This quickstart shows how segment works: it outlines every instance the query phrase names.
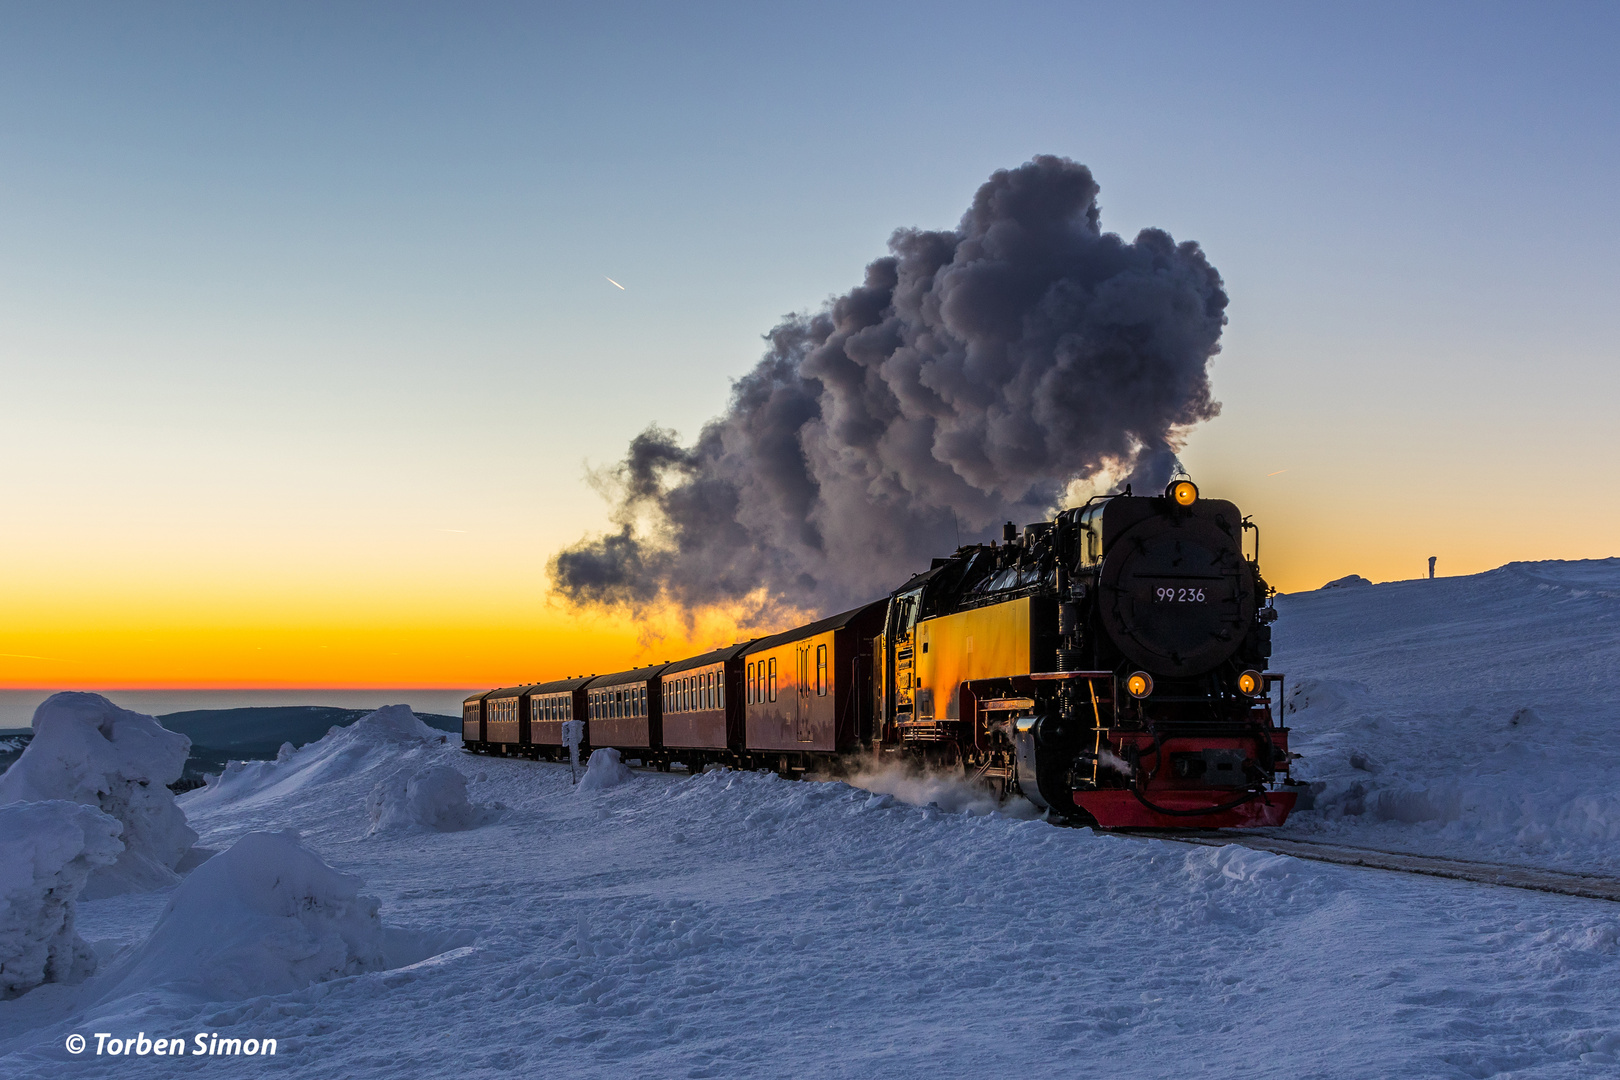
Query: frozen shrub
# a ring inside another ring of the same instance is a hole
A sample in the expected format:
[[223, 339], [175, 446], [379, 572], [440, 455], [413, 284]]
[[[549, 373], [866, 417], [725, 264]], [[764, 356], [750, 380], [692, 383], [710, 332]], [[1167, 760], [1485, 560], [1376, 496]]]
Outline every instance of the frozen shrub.
[[0, 806], [0, 997], [12, 997], [45, 982], [79, 982], [95, 969], [94, 956], [75, 930], [75, 902], [92, 871], [113, 864], [124, 847], [119, 840], [120, 822], [92, 807], [66, 800], [37, 802], [15, 802]]
[[180, 778], [191, 745], [187, 736], [163, 728], [154, 718], [122, 709], [98, 694], [58, 692], [39, 706], [33, 720], [34, 738], [21, 756], [0, 778], [0, 803], [63, 800], [94, 806], [121, 823], [124, 850], [113, 865], [98, 869], [84, 888], [86, 899], [170, 886], [179, 881], [174, 869], [198, 839], [166, 786]]

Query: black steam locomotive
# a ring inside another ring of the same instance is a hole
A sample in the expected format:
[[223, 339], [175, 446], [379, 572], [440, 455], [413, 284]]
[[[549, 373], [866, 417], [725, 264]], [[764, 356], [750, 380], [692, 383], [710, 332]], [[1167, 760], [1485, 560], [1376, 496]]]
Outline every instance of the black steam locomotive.
[[1068, 820], [1107, 827], [1213, 827], [1280, 824], [1294, 805], [1286, 731], [1272, 717], [1270, 690], [1283, 676], [1266, 673], [1275, 610], [1258, 568], [1258, 532], [1252, 555], [1245, 553], [1245, 533], [1254, 529], [1231, 502], [1202, 499], [1191, 480], [1180, 479], [1156, 496], [1107, 495], [1018, 532], [1009, 522], [1002, 542], [962, 547], [879, 601], [794, 630], [681, 661], [608, 675], [496, 690], [466, 699], [463, 743], [473, 751], [560, 758], [568, 719], [584, 719], [584, 746], [608, 746], [658, 768], [716, 763], [797, 773], [838, 770], [856, 756], [874, 755], [963, 770], [970, 779], [1023, 795]]

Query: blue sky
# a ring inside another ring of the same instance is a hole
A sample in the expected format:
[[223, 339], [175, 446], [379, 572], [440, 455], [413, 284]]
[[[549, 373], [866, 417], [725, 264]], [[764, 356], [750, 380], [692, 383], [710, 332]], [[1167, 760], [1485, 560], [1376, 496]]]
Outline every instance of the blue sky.
[[[692, 436], [756, 357], [773, 322], [852, 286], [896, 226], [950, 227], [990, 172], [1050, 152], [1089, 164], [1102, 186], [1103, 227], [1129, 235], [1149, 224], [1203, 244], [1233, 296], [1225, 350], [1214, 371], [1225, 414], [1193, 435], [1185, 458], [1196, 476], [1258, 510], [1296, 587], [1332, 571], [1411, 577], [1433, 547], [1455, 573], [1522, 557], [1610, 554], [1620, 511], [1588, 494], [1615, 446], [1616, 350], [1617, 9], [1609, 5], [1367, 4], [760, 5], [92, 4], [0, 5], [0, 371], [6, 383], [3, 496], [15, 517], [3, 546], [12, 601], [45, 604], [74, 582], [210, 594], [253, 573], [364, 582], [344, 602], [400, 591], [402, 574], [444, 591], [543, 590], [543, 557], [605, 519], [584, 467], [614, 461], [630, 436], [654, 420]], [[1567, 507], [1557, 523], [1500, 528], [1500, 502], [1535, 490]]]

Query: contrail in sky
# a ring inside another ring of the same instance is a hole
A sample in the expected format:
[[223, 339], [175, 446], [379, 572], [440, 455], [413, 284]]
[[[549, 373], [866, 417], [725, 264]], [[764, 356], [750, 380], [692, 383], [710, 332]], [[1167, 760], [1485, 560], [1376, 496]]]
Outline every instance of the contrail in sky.
[[1278, 470], [1274, 472], [1266, 474], [1268, 477], [1278, 475], [1287, 471], [1287, 468], [1282, 470]]
[[604, 276], [610, 283], [614, 285], [622, 291], [625, 291], [625, 287], [610, 277], [608, 277]]

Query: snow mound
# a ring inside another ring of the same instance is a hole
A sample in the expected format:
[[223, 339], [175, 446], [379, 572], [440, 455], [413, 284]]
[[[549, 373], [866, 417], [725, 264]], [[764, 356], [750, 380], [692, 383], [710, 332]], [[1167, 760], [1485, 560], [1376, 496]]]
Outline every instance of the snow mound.
[[623, 784], [632, 778], [632, 772], [621, 760], [621, 756], [618, 750], [611, 748], [602, 748], [592, 751], [588, 760], [586, 772], [578, 784], [578, 790], [583, 791], [603, 790]]
[[1572, 600], [1590, 596], [1602, 599], [1620, 598], [1620, 558], [1611, 557], [1607, 559], [1510, 563], [1490, 573], [1508, 575], [1524, 579], [1547, 591], [1567, 593]]
[[0, 778], [0, 803], [63, 800], [96, 807], [121, 822], [124, 850], [115, 863], [97, 870], [85, 887], [84, 898], [100, 898], [130, 891], [148, 891], [173, 885], [180, 879], [174, 870], [198, 839], [166, 785], [180, 779], [191, 743], [185, 735], [166, 730], [152, 717], [124, 710], [97, 693], [57, 693], [38, 706], [33, 721], [34, 737], [17, 761]]
[[1372, 703], [1369, 688], [1364, 684], [1356, 681], [1323, 677], [1304, 677], [1291, 682], [1288, 686], [1286, 714], [1291, 716], [1307, 709], [1313, 710], [1315, 719], [1336, 719], [1347, 714], [1353, 716], [1370, 708]]
[[1369, 585], [1373, 582], [1358, 574], [1351, 574], [1324, 584], [1321, 588], [1325, 590]]
[[40, 802], [16, 802], [0, 806], [0, 998], [15, 996], [45, 982], [78, 983], [95, 969], [94, 955], [75, 929], [75, 901], [93, 871], [114, 864], [123, 848], [118, 836], [122, 828], [117, 820], [89, 806], [65, 799]]
[[185, 805], [196, 812], [234, 804], [246, 807], [302, 797], [311, 788], [356, 777], [382, 766], [397, 768], [401, 757], [411, 752], [445, 745], [447, 736], [423, 723], [405, 704], [381, 708], [348, 726], [334, 727], [321, 739], [296, 749], [284, 743], [275, 761], [233, 761], [203, 789], [186, 794]]
[[1477, 575], [1386, 583], [1375, 588], [1298, 594], [1281, 599], [1274, 669], [1290, 672], [1286, 708], [1295, 776], [1310, 783], [1287, 828], [1341, 842], [1451, 856], [1612, 874], [1620, 869], [1620, 797], [1613, 780], [1620, 758], [1614, 733], [1620, 697], [1620, 559], [1515, 564]]
[[296, 833], [250, 833], [191, 873], [176, 891], [148, 938], [106, 975], [112, 997], [140, 990], [163, 989], [204, 1000], [219, 1001], [290, 992], [318, 982], [385, 968], [385, 933], [378, 916], [379, 901], [359, 894], [361, 879], [336, 870], [299, 842]]
[[467, 799], [467, 776], [449, 765], [431, 765], [412, 771], [402, 770], [378, 782], [367, 797], [367, 808], [371, 822], [370, 834], [416, 828], [420, 827], [445, 832], [468, 830], [495, 820], [505, 809], [502, 804], [474, 805]]

